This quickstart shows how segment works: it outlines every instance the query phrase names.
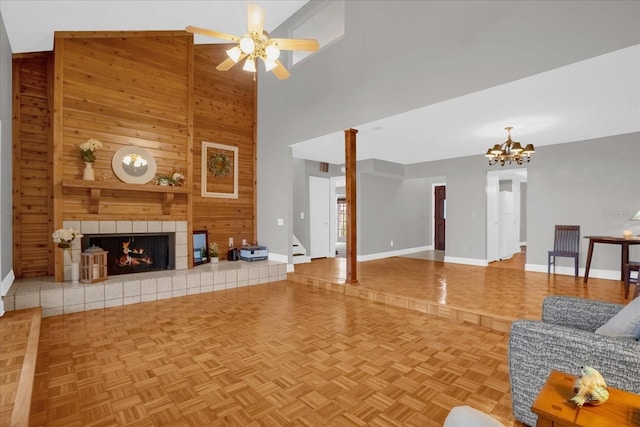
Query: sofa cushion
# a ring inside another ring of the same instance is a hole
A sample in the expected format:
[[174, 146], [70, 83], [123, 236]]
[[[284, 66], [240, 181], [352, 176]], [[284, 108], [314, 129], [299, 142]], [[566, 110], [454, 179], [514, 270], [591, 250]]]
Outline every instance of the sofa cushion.
[[597, 334], [615, 337], [620, 337], [635, 338], [636, 332], [640, 325], [640, 297], [637, 297], [628, 304], [606, 323], [594, 331]]

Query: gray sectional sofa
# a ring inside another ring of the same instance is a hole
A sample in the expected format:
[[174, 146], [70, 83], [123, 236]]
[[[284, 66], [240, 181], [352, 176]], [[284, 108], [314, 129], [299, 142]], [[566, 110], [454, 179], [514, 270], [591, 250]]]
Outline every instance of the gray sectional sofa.
[[575, 375], [579, 374], [580, 366], [592, 366], [600, 372], [609, 386], [640, 394], [640, 342], [630, 338], [622, 338], [599, 335], [593, 332], [622, 309], [623, 305], [595, 301], [572, 297], [550, 296], [543, 302], [542, 321], [526, 320], [518, 320], [513, 322], [510, 333], [508, 352], [513, 411], [516, 419], [530, 426], [536, 426], [537, 416], [530, 411], [532, 405], [552, 369]]

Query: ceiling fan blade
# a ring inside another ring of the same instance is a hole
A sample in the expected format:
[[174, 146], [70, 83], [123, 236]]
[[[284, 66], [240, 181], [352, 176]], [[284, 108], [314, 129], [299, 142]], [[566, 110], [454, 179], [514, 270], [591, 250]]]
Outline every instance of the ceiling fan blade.
[[217, 70], [222, 71], [227, 71], [237, 64], [238, 63], [233, 60], [234, 59], [228, 58], [227, 59], [220, 63], [216, 68]]
[[284, 80], [289, 78], [291, 74], [290, 73], [279, 60], [274, 61], [278, 64], [276, 67], [272, 69], [273, 74], [280, 80]]
[[293, 50], [316, 51], [319, 49], [319, 44], [317, 40], [313, 39], [299, 39], [277, 38], [273, 38], [269, 40], [274, 43], [279, 49], [284, 50]]
[[264, 33], [263, 32], [264, 23], [266, 10], [257, 5], [249, 3], [247, 6], [248, 16], [248, 32], [250, 33], [254, 32], [260, 34]]
[[187, 26], [185, 31], [192, 33], [212, 37], [220, 39], [233, 41], [237, 43], [240, 39], [239, 37], [229, 34], [207, 29], [198, 27], [191, 26]]

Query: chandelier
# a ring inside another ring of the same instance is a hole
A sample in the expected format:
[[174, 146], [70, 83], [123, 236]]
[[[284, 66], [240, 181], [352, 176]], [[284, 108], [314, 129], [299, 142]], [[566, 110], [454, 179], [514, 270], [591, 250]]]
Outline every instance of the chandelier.
[[522, 165], [525, 161], [530, 162], [531, 154], [536, 152], [532, 144], [527, 144], [523, 149], [520, 143], [516, 141], [512, 141], [510, 132], [513, 127], [504, 127], [508, 134], [508, 138], [504, 143], [495, 145], [487, 151], [485, 155], [489, 160], [489, 165], [492, 166], [499, 162], [502, 167], [506, 163], [516, 162], [518, 165]]

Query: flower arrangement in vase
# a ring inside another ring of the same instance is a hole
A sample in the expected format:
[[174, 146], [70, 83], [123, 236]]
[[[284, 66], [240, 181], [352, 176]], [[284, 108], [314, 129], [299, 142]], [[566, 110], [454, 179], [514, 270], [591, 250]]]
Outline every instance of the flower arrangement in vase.
[[66, 250], [69, 255], [71, 268], [71, 279], [73, 283], [77, 283], [79, 279], [79, 262], [73, 261], [72, 243], [75, 239], [83, 236], [81, 233], [71, 228], [66, 229], [62, 228], [53, 232], [52, 235], [53, 242], [60, 248]]
[[218, 246], [216, 242], [210, 242], [209, 245], [209, 255], [212, 263], [217, 263], [219, 260], [219, 253]]
[[66, 229], [62, 228], [57, 230], [52, 233], [53, 242], [56, 243], [57, 247], [67, 250], [71, 262], [73, 262], [73, 259], [71, 247], [72, 242], [77, 238], [84, 236], [79, 232], [71, 228]]
[[92, 165], [95, 160], [95, 151], [99, 148], [103, 147], [102, 143], [96, 139], [90, 139], [79, 145], [79, 148], [81, 153], [81, 157], [85, 163], [85, 168], [83, 172], [83, 179], [88, 180], [95, 180], [95, 176], [94, 171]]

